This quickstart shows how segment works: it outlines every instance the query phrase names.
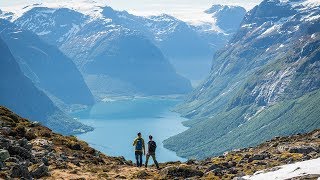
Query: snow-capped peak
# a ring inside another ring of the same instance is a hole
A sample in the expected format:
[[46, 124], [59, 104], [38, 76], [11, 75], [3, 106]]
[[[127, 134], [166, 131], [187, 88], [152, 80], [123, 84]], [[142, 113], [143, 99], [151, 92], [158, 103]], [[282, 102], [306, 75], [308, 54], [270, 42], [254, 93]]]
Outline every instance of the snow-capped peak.
[[[25, 12], [29, 11], [34, 8], [39, 7], [37, 8], [44, 7], [51, 9], [57, 9], [66, 8], [74, 10], [94, 18], [102, 17], [102, 7], [104, 7], [108, 4], [102, 2], [98, 2], [91, 0], [68, 0], [70, 1], [49, 2], [44, 2], [35, 4], [23, 5], [17, 5], [13, 6], [3, 7], [2, 10], [9, 12], [13, 12], [13, 14], [12, 21], [13, 21], [22, 16]], [[45, 12], [48, 13], [50, 12]]]
[[157, 16], [149, 16], [148, 18], [153, 20], [156, 21], [164, 21], [168, 22], [177, 21], [181, 21], [176, 18], [170, 15], [166, 14], [161, 14]]

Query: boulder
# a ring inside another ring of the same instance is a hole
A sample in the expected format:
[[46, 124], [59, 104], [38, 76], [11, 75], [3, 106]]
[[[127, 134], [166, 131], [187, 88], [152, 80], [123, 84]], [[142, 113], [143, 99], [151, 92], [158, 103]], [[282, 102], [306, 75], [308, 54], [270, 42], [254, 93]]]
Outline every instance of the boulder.
[[19, 161], [19, 159], [15, 157], [9, 157], [9, 158], [5, 160], [5, 162], [9, 162], [18, 163]]
[[215, 164], [211, 165], [208, 169], [206, 169], [205, 173], [210, 172], [208, 171], [212, 171], [216, 169], [222, 169], [223, 167], [219, 165]]
[[200, 162], [194, 159], [190, 159], [185, 163], [188, 165], [198, 165], [199, 163]]
[[47, 157], [42, 157], [42, 162], [45, 164], [43, 165], [49, 166], [49, 161]]
[[17, 142], [20, 146], [24, 147], [28, 144], [28, 140], [25, 138], [21, 138], [23, 139], [19, 139]]
[[238, 172], [238, 170], [237, 169], [233, 167], [234, 168], [230, 168], [229, 173], [232, 174], [237, 174]]
[[20, 146], [26, 149], [30, 150], [32, 148], [32, 144], [25, 138], [21, 138], [23, 139], [19, 139], [17, 142], [19, 145]]
[[2, 127], [1, 130], [2, 134], [7, 135], [11, 134], [12, 133], [12, 129], [8, 127]]
[[40, 166], [35, 169], [35, 170], [31, 172], [31, 175], [35, 178], [40, 178], [44, 176], [48, 176], [49, 172], [48, 174], [48, 167], [43, 164], [40, 165]]
[[37, 127], [41, 125], [40, 122], [36, 121], [32, 121], [34, 122], [31, 122], [30, 127]]
[[70, 149], [75, 150], [81, 150], [81, 145], [78, 143], [72, 145], [71, 144]]
[[9, 150], [0, 149], [0, 162], [2, 162], [9, 158], [10, 156], [9, 152], [7, 151]]
[[26, 165], [24, 164], [18, 164], [14, 166], [13, 166], [11, 174], [11, 177], [16, 178], [21, 178], [30, 179], [32, 178], [30, 173]]
[[293, 147], [289, 148], [289, 152], [291, 153], [295, 153], [308, 154], [312, 152], [316, 152], [317, 151], [314, 147], [308, 146], [303, 146], [299, 147]]
[[10, 140], [9, 140], [5, 138], [1, 137], [0, 140], [0, 147], [4, 149], [8, 149], [11, 143]]
[[32, 140], [32, 144], [36, 146], [38, 146], [50, 151], [51, 149], [52, 151], [53, 144], [51, 143], [53, 142], [45, 139], [41, 139], [39, 138], [37, 139]]
[[215, 176], [223, 176], [223, 170], [221, 168], [217, 168], [211, 171], [213, 172]]
[[165, 168], [160, 171], [160, 176], [165, 179], [167, 179], [179, 177], [184, 178], [197, 177], [201, 177], [205, 174], [203, 172], [196, 169], [192, 168], [188, 166], [170, 166]]
[[15, 146], [10, 146], [8, 150], [9, 150], [10, 155], [17, 155], [25, 159], [29, 159], [33, 157], [32, 156], [31, 151], [19, 146], [17, 146], [13, 145]]
[[2, 170], [5, 166], [5, 165], [1, 160], [0, 162], [0, 170]]
[[137, 172], [135, 175], [136, 178], [141, 179], [148, 179], [146, 178], [150, 175], [144, 170], [140, 170], [142, 171]]
[[25, 137], [27, 140], [31, 140], [36, 138], [37, 137], [34, 131], [33, 130], [29, 130], [25, 133]]
[[255, 160], [263, 160], [267, 158], [270, 158], [270, 154], [266, 153], [261, 153], [263, 154], [255, 154], [251, 157], [248, 159], [248, 161], [249, 163]]

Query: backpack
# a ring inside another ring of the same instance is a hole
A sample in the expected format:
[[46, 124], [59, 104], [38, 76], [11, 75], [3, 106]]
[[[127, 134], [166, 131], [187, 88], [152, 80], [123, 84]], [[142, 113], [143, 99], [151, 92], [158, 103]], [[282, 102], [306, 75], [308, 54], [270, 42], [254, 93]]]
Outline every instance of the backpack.
[[142, 139], [143, 138], [138, 138], [140, 139], [137, 139], [135, 150], [142, 151], [143, 144]]
[[156, 151], [156, 147], [157, 147], [155, 142], [154, 141], [150, 141], [149, 144], [149, 150], [148, 148], [149, 152], [155, 152]]

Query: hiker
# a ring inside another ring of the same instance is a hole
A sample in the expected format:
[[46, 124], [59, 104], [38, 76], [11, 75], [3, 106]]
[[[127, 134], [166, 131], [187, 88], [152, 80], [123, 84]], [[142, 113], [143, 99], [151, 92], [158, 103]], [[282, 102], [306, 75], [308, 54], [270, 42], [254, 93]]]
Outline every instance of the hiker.
[[153, 141], [153, 137], [150, 135], [149, 134], [148, 150], [148, 154], [147, 152], [146, 159], [145, 168], [147, 168], [149, 157], [151, 156], [153, 160], [155, 165], [156, 165], [157, 169], [159, 169], [159, 167], [158, 163], [156, 159], [155, 153], [156, 149], [157, 145], [156, 147], [156, 143], [157, 142]]
[[134, 140], [133, 145], [134, 147], [135, 145], [135, 155], [137, 167], [142, 167], [142, 154], [146, 155], [145, 154], [145, 145], [144, 140], [141, 136], [141, 135], [140, 131], [137, 135], [139, 136]]

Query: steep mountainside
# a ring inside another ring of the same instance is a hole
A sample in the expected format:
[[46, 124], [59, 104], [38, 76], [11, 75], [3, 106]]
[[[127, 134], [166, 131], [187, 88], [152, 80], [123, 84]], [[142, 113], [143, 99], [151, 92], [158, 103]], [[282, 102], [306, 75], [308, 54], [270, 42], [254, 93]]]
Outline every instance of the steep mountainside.
[[[155, 95], [176, 94], [189, 92], [191, 88], [190, 82], [176, 73], [172, 66], [157, 47], [147, 38], [140, 32], [126, 28], [113, 22], [114, 20], [107, 18], [93, 18], [72, 10], [64, 8], [60, 9], [38, 8], [33, 8], [18, 19], [15, 23], [24, 28], [32, 30], [36, 33], [43, 39], [56, 45], [68, 56], [73, 59], [75, 63], [83, 74], [88, 85], [92, 92], [98, 97], [107, 94], [138, 94]], [[61, 26], [65, 27], [61, 33], [60, 30]], [[64, 20], [59, 17], [69, 17]]]
[[31, 80], [24, 76], [15, 60], [7, 46], [1, 38], [0, 40], [0, 50], [1, 54], [0, 59], [0, 77], [1, 81], [0, 86], [0, 104], [8, 107], [12, 109], [26, 117], [39, 122], [53, 129], [58, 132], [66, 134], [71, 134], [83, 132], [93, 129], [80, 123], [76, 121], [69, 117], [57, 108], [47, 96], [41, 91], [36, 88], [31, 81]]
[[320, 11], [319, 5], [313, 1], [291, 1], [266, 0], [247, 13], [240, 29], [227, 46], [215, 54], [210, 77], [189, 96], [188, 100], [176, 109], [185, 116], [194, 119], [185, 123], [191, 128], [165, 142], [166, 147], [176, 151], [183, 156], [201, 158], [219, 154], [230, 149], [254, 145], [278, 135], [288, 135], [294, 133], [309, 131], [320, 127], [319, 115], [320, 111], [320, 61], [320, 21], [319, 17]]
[[[307, 134], [303, 134], [286, 137], [278, 137], [252, 148], [241, 149], [228, 152], [218, 157], [208, 158], [203, 161], [190, 160], [184, 163], [176, 162], [160, 163], [161, 170], [156, 170], [154, 166], [146, 168], [136, 168], [131, 161], [127, 161], [122, 157], [109, 157], [92, 148], [85, 142], [79, 140], [73, 136], [64, 136], [54, 133], [49, 129], [36, 123], [32, 123], [26, 119], [21, 118], [4, 107], [0, 107], [0, 178], [7, 179], [13, 178], [38, 179], [144, 179], [230, 179], [246, 175], [250, 175], [257, 171], [269, 168], [267, 171], [273, 171], [282, 168], [274, 166], [308, 160], [319, 160], [320, 154], [320, 130], [316, 130]], [[302, 176], [316, 178], [320, 176], [320, 167], [315, 167], [312, 174], [299, 174]]]
[[12, 23], [6, 20], [0, 19], [0, 34], [3, 38], [17, 61], [21, 69], [26, 76], [33, 81], [34, 84], [45, 92], [55, 103], [60, 104], [61, 102], [70, 105], [74, 104], [89, 105], [93, 104], [94, 101], [91, 93], [84, 81], [82, 76], [74, 64], [71, 59], [67, 58], [62, 52], [54, 46], [47, 44], [41, 40], [34, 34], [29, 31], [22, 30]]

